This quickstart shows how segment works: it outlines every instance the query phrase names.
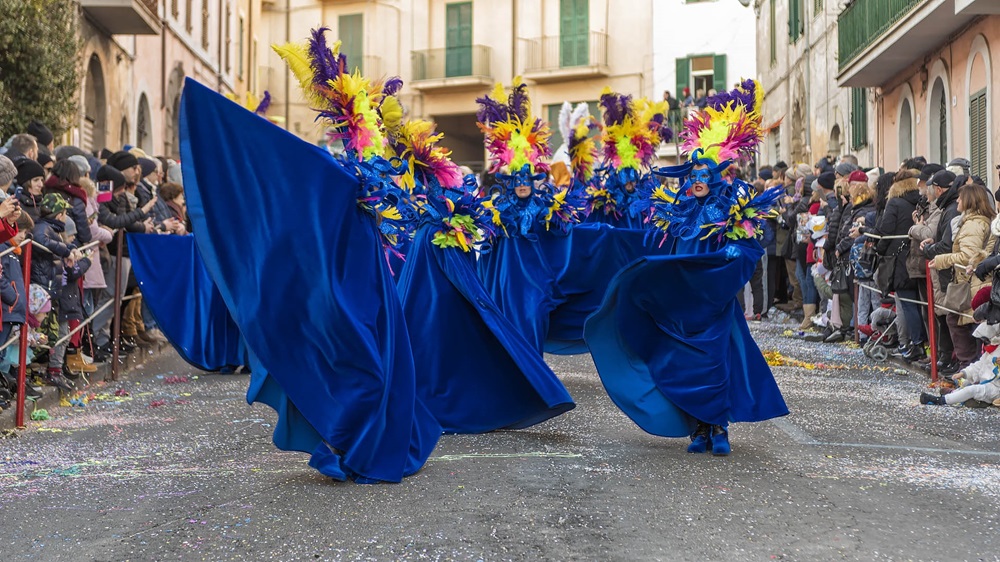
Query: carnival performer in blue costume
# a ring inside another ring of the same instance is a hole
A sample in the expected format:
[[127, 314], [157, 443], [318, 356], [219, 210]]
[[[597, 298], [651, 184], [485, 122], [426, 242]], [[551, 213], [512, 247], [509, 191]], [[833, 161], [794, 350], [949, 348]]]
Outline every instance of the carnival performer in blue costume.
[[[311, 453], [310, 465], [329, 477], [366, 482], [397, 482], [421, 469], [441, 434], [441, 427], [416, 394], [413, 357], [398, 294], [389, 273], [382, 244], [399, 237], [400, 202], [408, 196], [391, 179], [405, 166], [387, 159], [391, 154], [384, 131], [388, 122], [401, 119], [402, 113], [393, 95], [400, 84], [397, 78], [374, 84], [358, 74], [349, 74], [346, 57], [326, 47], [322, 29], [315, 31], [312, 45], [292, 44], [276, 47], [299, 80], [307, 99], [346, 147], [339, 159], [250, 113], [193, 81], [187, 80], [181, 106], [181, 149], [189, 211], [201, 255], [251, 353], [252, 374], [248, 400], [267, 403], [279, 413], [273, 439], [279, 448]], [[309, 205], [301, 204], [303, 191], [309, 194]], [[233, 223], [243, 226], [234, 236]]]
[[649, 209], [649, 199], [656, 184], [650, 173], [656, 150], [662, 142], [668, 142], [672, 137], [672, 131], [664, 124], [668, 108], [666, 102], [652, 102], [647, 99], [632, 100], [631, 96], [614, 93], [606, 87], [599, 98], [604, 114], [603, 151], [602, 175], [603, 185], [588, 187], [590, 207], [587, 222], [601, 222], [622, 228], [644, 228]]
[[497, 185], [485, 205], [491, 210], [496, 233], [489, 253], [479, 256], [478, 271], [485, 288], [502, 312], [524, 336], [540, 356], [543, 352], [550, 314], [559, 301], [557, 273], [538, 241], [539, 234], [548, 231], [568, 232], [577, 219], [576, 209], [565, 201], [566, 190], [555, 193], [552, 185], [545, 181], [548, 164], [550, 131], [547, 123], [533, 116], [526, 86], [517, 76], [509, 92], [499, 83], [489, 95], [479, 99], [478, 125], [485, 135], [485, 144], [491, 160], [489, 173], [495, 174]]
[[401, 177], [401, 184], [413, 192], [419, 215], [419, 225], [398, 284], [416, 366], [417, 392], [447, 433], [476, 433], [506, 428], [515, 429], [531, 426], [574, 408], [574, 403], [564, 386], [540, 356], [495, 305], [475, 273], [474, 250], [489, 251], [483, 239], [493, 232], [492, 213], [481, 205], [474, 176], [462, 178], [448, 151], [437, 145], [443, 135], [435, 134], [431, 123], [417, 120], [407, 122], [396, 136], [398, 154], [408, 164], [408, 172]]
[[667, 437], [692, 437], [687, 451], [729, 455], [728, 422], [760, 421], [789, 413], [765, 359], [752, 338], [735, 296], [752, 274], [764, 251], [755, 239], [780, 190], [775, 189], [756, 196], [750, 185], [737, 180], [730, 184], [722, 177], [732, 161], [748, 157], [764, 135], [759, 112], [764, 94], [754, 81], [746, 81], [737, 89], [714, 98], [707, 109], [687, 121], [682, 137], [691, 161], [681, 166], [660, 170], [663, 175], [684, 180], [680, 187], [660, 187], [654, 192], [651, 221], [657, 230], [651, 232], [671, 249], [672, 255], [641, 258], [620, 272], [609, 289], [601, 309], [588, 319], [584, 333], [602, 381], [614, 402], [646, 432]]

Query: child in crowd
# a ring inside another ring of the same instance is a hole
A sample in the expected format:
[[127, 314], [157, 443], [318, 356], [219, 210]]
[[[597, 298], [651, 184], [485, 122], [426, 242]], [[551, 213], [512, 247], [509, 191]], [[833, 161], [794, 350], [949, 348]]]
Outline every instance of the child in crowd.
[[896, 345], [898, 334], [896, 327], [895, 299], [892, 296], [881, 299], [879, 307], [870, 313], [870, 324], [865, 324], [859, 325], [859, 332], [869, 338], [875, 339], [882, 337], [881, 343], [887, 348]]
[[1000, 324], [979, 324], [972, 335], [987, 342], [983, 353], [979, 359], [961, 370], [952, 377], [957, 389], [939, 397], [922, 391], [919, 403], [927, 405], [951, 405], [965, 403], [971, 400], [977, 401], [965, 405], [978, 406], [982, 403], [1000, 405], [1000, 335]]

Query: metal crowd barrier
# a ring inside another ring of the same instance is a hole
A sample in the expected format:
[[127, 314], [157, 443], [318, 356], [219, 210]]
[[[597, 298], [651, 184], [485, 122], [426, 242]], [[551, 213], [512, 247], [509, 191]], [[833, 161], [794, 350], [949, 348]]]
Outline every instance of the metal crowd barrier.
[[[117, 242], [115, 270], [114, 298], [95, 310], [67, 335], [48, 346], [35, 346], [53, 348], [64, 343], [93, 322], [94, 318], [112, 304], [114, 308], [111, 331], [112, 355], [111, 362], [111, 381], [117, 381], [120, 367], [119, 363], [120, 351], [119, 344], [121, 317], [121, 305], [124, 301], [138, 298], [139, 294], [123, 298], [121, 277], [122, 249], [124, 243], [125, 233], [123, 229], [113, 231]], [[15, 423], [18, 428], [25, 428], [25, 393], [27, 370], [28, 329], [22, 324], [19, 338], [12, 338], [0, 346], [0, 352], [12, 345], [15, 341], [19, 341], [19, 365], [18, 369]], [[47, 248], [30, 239], [25, 239], [18, 247], [24, 248], [22, 266], [26, 291], [31, 285], [31, 270], [32, 248], [36, 246], [49, 253]], [[77, 249], [83, 250], [97, 246], [99, 242], [94, 241]], [[1, 256], [14, 251], [13, 247], [0, 253]]]

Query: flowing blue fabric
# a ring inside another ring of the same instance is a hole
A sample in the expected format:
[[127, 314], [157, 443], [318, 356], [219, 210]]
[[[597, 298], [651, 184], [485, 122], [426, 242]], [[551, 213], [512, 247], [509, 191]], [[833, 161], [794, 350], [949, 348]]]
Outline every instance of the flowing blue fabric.
[[299, 139], [193, 81], [186, 80], [180, 114], [181, 151], [188, 208], [201, 255], [249, 348], [254, 375], [247, 401], [261, 401], [275, 408], [280, 418], [274, 438], [277, 446], [312, 453], [311, 466], [336, 479], [352, 478], [360, 482], [397, 482], [421, 468], [441, 435], [441, 427], [416, 395], [413, 359], [400, 302], [385, 260], [374, 219], [357, 207], [359, 181], [326, 152]]
[[193, 236], [175, 236], [129, 233], [127, 238], [132, 267], [143, 294], [143, 300], [153, 315], [159, 328], [181, 357], [191, 365], [206, 371], [231, 370], [245, 363], [245, 355], [240, 332], [197, 250]]
[[586, 321], [585, 336], [602, 381], [613, 401], [643, 430], [658, 436], [679, 437], [690, 435], [699, 421], [723, 426], [730, 422], [761, 421], [789, 413], [767, 363], [752, 337], [734, 297], [751, 276], [764, 250], [754, 241], [733, 242], [712, 252], [711, 241], [681, 241], [676, 250], [696, 252], [646, 257], [635, 261], [616, 276], [600, 309]]
[[417, 392], [447, 433], [476, 433], [505, 428], [510, 429], [529, 427], [572, 409], [574, 402], [561, 382], [532, 347], [497, 307], [484, 289], [474, 269], [473, 255], [456, 248], [439, 248], [432, 243], [433, 228], [428, 225], [419, 229], [410, 250], [398, 285], [412, 345], [417, 373]]
[[547, 353], [563, 355], [590, 353], [584, 338], [584, 325], [587, 318], [599, 308], [613, 277], [624, 267], [640, 257], [667, 253], [670, 248], [658, 244], [659, 239], [648, 235], [649, 230], [617, 228], [601, 223], [576, 224], [568, 236], [555, 233], [539, 234], [539, 243], [550, 267], [556, 272], [559, 299], [549, 316], [544, 348]]
[[503, 314], [516, 328], [538, 354], [542, 355], [549, 325], [549, 316], [562, 299], [558, 286], [557, 274], [537, 238], [515, 235], [508, 237], [499, 237], [488, 254], [480, 255], [477, 265], [479, 276], [486, 291]]

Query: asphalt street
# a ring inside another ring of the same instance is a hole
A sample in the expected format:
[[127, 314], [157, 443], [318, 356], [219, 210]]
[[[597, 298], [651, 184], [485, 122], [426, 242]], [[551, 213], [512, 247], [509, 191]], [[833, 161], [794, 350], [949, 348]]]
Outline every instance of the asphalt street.
[[424, 470], [398, 484], [365, 485], [333, 482], [307, 467], [307, 455], [277, 451], [269, 440], [275, 417], [269, 408], [244, 402], [248, 376], [196, 372], [170, 352], [152, 360], [123, 382], [97, 387], [87, 407], [50, 407], [50, 418], [0, 441], [0, 560], [625, 560], [1000, 560], [1000, 410], [921, 406], [916, 399], [927, 377], [872, 363], [856, 347], [802, 342], [776, 324], [756, 324], [752, 329], [762, 350], [776, 351], [796, 365], [773, 368], [792, 413], [781, 420], [732, 426], [732, 456], [687, 455], [685, 440], [659, 438], [643, 433], [609, 401], [589, 356], [546, 357], [578, 403], [575, 410], [527, 430], [443, 437]]

